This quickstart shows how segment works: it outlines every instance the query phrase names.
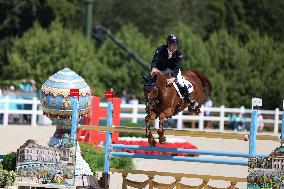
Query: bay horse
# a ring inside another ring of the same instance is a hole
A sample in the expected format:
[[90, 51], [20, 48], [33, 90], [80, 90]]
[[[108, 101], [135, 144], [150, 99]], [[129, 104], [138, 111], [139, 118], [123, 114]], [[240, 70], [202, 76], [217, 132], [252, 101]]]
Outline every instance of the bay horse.
[[[164, 131], [163, 127], [165, 118], [170, 118], [178, 113], [188, 107], [188, 103], [183, 99], [181, 99], [179, 95], [173, 85], [174, 84], [168, 85], [166, 80], [170, 78], [169, 74], [164, 74], [160, 72], [157, 72], [147, 77], [143, 76], [144, 82], [144, 93], [146, 106], [146, 110], [147, 116], [145, 117], [146, 129], [146, 136], [148, 140], [149, 145], [154, 146], [157, 144], [151, 132], [150, 121], [159, 118], [159, 128], [157, 132], [159, 136], [159, 143], [163, 144], [166, 140], [166, 137], [164, 135]], [[199, 104], [194, 110], [189, 107], [188, 111], [196, 114], [200, 114], [200, 109], [202, 105], [211, 95], [212, 91], [212, 87], [211, 83], [208, 78], [204, 75], [197, 71], [192, 69], [182, 71], [182, 75], [186, 80], [190, 81], [193, 87], [193, 91], [190, 95], [191, 99], [195, 100]]]

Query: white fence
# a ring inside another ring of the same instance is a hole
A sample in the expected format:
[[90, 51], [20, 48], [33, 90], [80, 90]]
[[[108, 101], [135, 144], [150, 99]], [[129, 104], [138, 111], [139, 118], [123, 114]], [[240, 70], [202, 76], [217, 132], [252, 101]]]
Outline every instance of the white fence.
[[[177, 115], [172, 118], [177, 120], [177, 129], [183, 129], [186, 122], [197, 122], [199, 130], [204, 130], [204, 125], [205, 121], [211, 121], [215, 123], [217, 122], [219, 126], [219, 131], [222, 132], [224, 131], [225, 123], [229, 121], [228, 115], [233, 113], [246, 115], [245, 122], [250, 122], [250, 114], [251, 110], [243, 107], [237, 108], [226, 108], [223, 106], [218, 107], [212, 107], [210, 108], [202, 107], [201, 112], [210, 112], [210, 116], [205, 116], [204, 113], [197, 115], [189, 115], [187, 110], [181, 112]], [[9, 125], [9, 115], [13, 115], [17, 114], [24, 115], [22, 114], [31, 115], [31, 126], [35, 126], [39, 123], [45, 122], [49, 124], [52, 122], [48, 121], [42, 121], [43, 119], [48, 120], [43, 114], [41, 108], [40, 101], [36, 98], [29, 100], [15, 99], [11, 99], [7, 96], [3, 97], [5, 98], [0, 99], [0, 116], [2, 113], [2, 124], [5, 126]], [[127, 119], [135, 123], [139, 120], [144, 120], [145, 116], [145, 104], [121, 104], [121, 113], [120, 115], [121, 119]], [[272, 126], [274, 134], [277, 134], [281, 125], [281, 114], [284, 113], [277, 108], [274, 110], [259, 110], [259, 112], [263, 117], [263, 123], [268, 126]], [[32, 108], [31, 110], [19, 109], [9, 109], [9, 104], [30, 104]], [[107, 107], [107, 103], [101, 103], [99, 107], [105, 108]], [[157, 128], [158, 124], [158, 120], [156, 120], [155, 125]]]

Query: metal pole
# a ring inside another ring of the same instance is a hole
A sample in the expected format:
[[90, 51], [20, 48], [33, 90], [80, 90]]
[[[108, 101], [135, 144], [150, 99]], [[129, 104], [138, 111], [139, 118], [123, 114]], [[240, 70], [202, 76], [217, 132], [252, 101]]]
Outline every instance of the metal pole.
[[256, 153], [256, 142], [257, 126], [257, 121], [258, 111], [256, 110], [252, 110], [251, 115], [251, 126], [250, 131], [249, 148], [249, 156], [251, 157], [255, 157]]
[[[105, 189], [108, 189], [109, 187], [109, 175], [108, 173], [110, 169], [110, 153], [111, 149], [112, 135], [110, 131], [106, 131], [106, 136], [105, 153], [104, 170], [103, 175], [105, 187]], [[108, 102], [107, 115], [107, 125], [108, 127], [112, 127], [112, 116], [113, 104], [110, 102]]]
[[86, 20], [86, 37], [89, 38], [91, 37], [92, 28], [93, 16], [93, 0], [85, 0], [86, 6], [86, 14], [85, 12], [86, 18], [85, 18]]

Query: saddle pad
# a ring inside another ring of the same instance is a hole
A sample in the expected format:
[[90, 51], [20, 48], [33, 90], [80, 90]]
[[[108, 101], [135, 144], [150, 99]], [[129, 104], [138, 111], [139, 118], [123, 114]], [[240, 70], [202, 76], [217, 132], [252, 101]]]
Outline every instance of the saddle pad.
[[[187, 86], [189, 94], [190, 93], [194, 92], [193, 91], [193, 85], [187, 80], [183, 77], [182, 78], [183, 83]], [[180, 92], [178, 86], [177, 87], [176, 83], [173, 83], [173, 85], [180, 97], [181, 98], [183, 99], [183, 97]]]

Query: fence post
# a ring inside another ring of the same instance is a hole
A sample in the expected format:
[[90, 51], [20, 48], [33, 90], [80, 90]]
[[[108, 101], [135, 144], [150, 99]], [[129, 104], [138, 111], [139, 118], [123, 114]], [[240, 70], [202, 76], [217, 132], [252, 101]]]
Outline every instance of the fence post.
[[274, 134], [278, 134], [279, 126], [279, 108], [277, 108], [275, 109], [274, 122]]
[[33, 97], [32, 107], [32, 111], [31, 124], [34, 128], [35, 127], [37, 122], [37, 98], [35, 97]]
[[223, 132], [224, 130], [225, 114], [225, 106], [223, 105], [219, 108], [221, 108], [220, 115], [220, 119], [219, 126], [220, 132]]
[[177, 125], [177, 129], [182, 129], [183, 125], [183, 111], [182, 111], [178, 113]]
[[9, 110], [9, 96], [5, 96], [4, 101], [4, 111], [3, 120], [3, 124], [4, 126], [8, 126], [8, 122]]
[[205, 107], [201, 106], [201, 112], [199, 116], [199, 130], [203, 131], [204, 129], [204, 108]]
[[138, 101], [134, 101], [133, 104], [132, 117], [132, 121], [133, 123], [137, 123], [138, 119]]

